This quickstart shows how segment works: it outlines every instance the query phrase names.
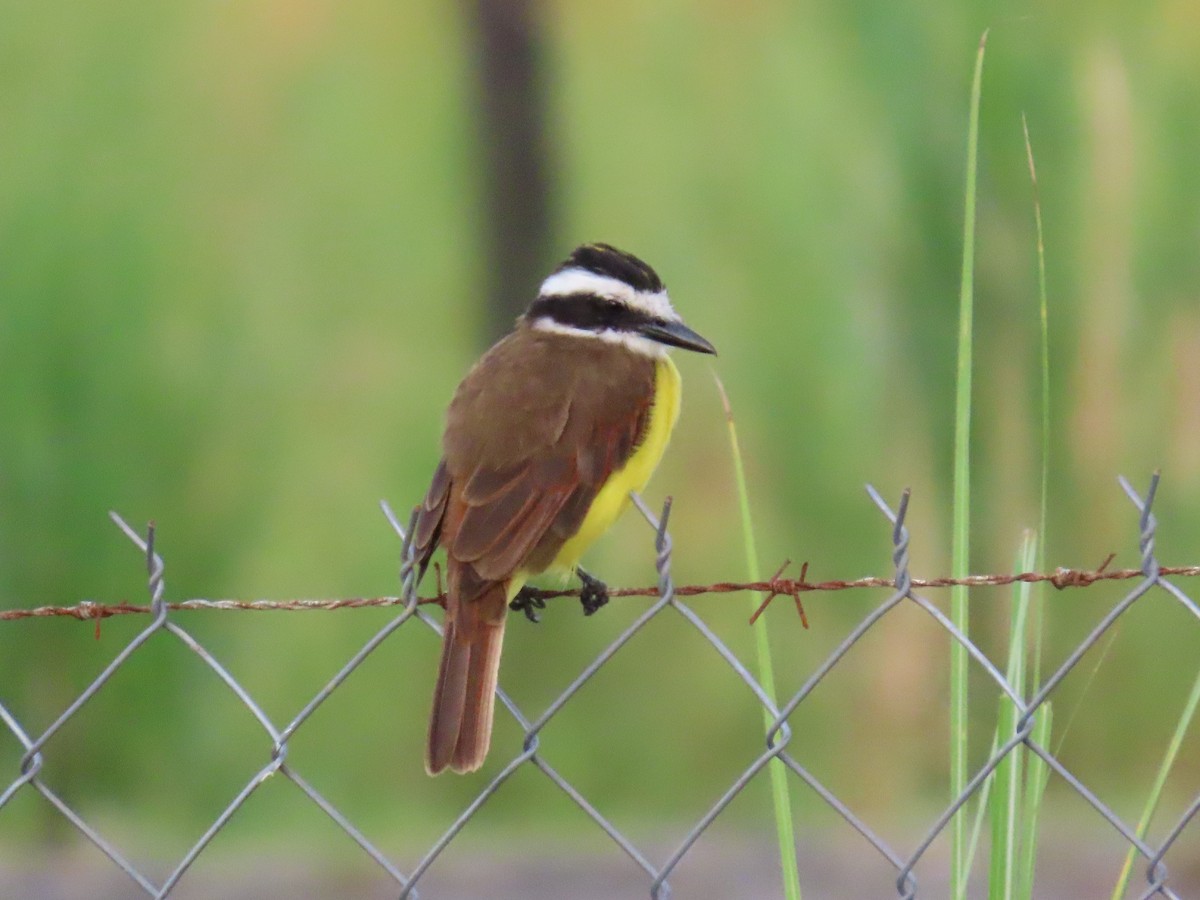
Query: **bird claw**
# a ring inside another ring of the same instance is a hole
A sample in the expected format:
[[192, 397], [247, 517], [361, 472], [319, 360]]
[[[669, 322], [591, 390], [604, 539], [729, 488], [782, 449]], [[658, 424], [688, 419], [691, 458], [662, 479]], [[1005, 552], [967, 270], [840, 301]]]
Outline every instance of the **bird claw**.
[[545, 609], [546, 603], [539, 590], [532, 587], [526, 586], [521, 589], [509, 605], [511, 610], [523, 613], [529, 621], [536, 624], [540, 622], [540, 618], [536, 611]]
[[591, 575], [581, 568], [577, 567], [576, 573], [581, 582], [580, 600], [585, 616], [589, 616], [593, 614], [610, 601], [609, 587], [601, 580]]

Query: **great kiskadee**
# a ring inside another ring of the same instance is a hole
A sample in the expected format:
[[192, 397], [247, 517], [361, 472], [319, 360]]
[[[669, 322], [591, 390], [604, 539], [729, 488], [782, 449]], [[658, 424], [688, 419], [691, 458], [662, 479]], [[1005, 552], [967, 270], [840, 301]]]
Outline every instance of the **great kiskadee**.
[[511, 601], [533, 618], [524, 586], [529, 578], [545, 571], [580, 575], [585, 612], [591, 613], [608, 598], [604, 586], [577, 566], [585, 549], [610, 527], [629, 502], [629, 491], [642, 491], [661, 457], [680, 411], [680, 374], [666, 353], [669, 346], [715, 354], [713, 345], [681, 322], [658, 275], [640, 259], [604, 244], [580, 245], [548, 278], [516, 326], [475, 364], [458, 387], [448, 411], [441, 459], [418, 515], [413, 546], [421, 575], [438, 545], [446, 550], [447, 589], [443, 644], [428, 735], [426, 771], [472, 772], [481, 766], [488, 751], [506, 613]]

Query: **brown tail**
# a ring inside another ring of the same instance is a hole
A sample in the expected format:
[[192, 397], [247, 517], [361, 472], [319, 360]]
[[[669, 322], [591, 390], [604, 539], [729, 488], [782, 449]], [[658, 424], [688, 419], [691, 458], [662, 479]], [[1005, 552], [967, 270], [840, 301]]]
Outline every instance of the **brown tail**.
[[489, 748], [493, 718], [495, 691], [504, 633], [504, 616], [507, 609], [506, 585], [495, 582], [482, 594], [464, 603], [452, 598], [448, 603], [440, 666], [434, 694], [426, 758], [426, 771], [433, 776], [448, 767], [458, 773], [472, 772], [482, 765]]

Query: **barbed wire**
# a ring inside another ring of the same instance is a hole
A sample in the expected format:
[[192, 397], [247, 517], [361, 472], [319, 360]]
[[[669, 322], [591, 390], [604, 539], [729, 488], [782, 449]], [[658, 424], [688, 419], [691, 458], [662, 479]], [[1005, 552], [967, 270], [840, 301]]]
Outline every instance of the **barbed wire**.
[[[1060, 567], [1051, 572], [1030, 572], [969, 575], [964, 577], [912, 578], [913, 589], [935, 589], [959, 586], [975, 587], [1008, 586], [1017, 583], [1047, 583], [1060, 590], [1073, 587], [1087, 587], [1097, 582], [1129, 580], [1143, 577], [1142, 569], [1128, 568], [1109, 570], [1106, 563], [1093, 570]], [[252, 611], [329, 611], [346, 609], [381, 608], [405, 605], [407, 601], [401, 596], [378, 596], [316, 599], [260, 599], [252, 600], [196, 598], [166, 603], [166, 609], [173, 611], [221, 610]], [[833, 592], [894, 586], [893, 580], [875, 575], [849, 580], [830, 580], [819, 582], [779, 577], [763, 581], [738, 582], [724, 581], [703, 585], [681, 585], [674, 589], [679, 597], [750, 592], [792, 597], [809, 592]], [[125, 602], [107, 603], [85, 600], [72, 605], [47, 605], [25, 608], [19, 607], [0, 610], [0, 621], [14, 621], [32, 618], [66, 617], [90, 621], [122, 615], [152, 613], [152, 605]], [[657, 586], [609, 589], [609, 596], [615, 598], [657, 596]], [[1162, 576], [1183, 577], [1200, 577], [1200, 566], [1161, 566]], [[580, 597], [580, 588], [558, 590], [538, 589], [534, 592], [539, 600]], [[435, 595], [417, 597], [420, 605], [444, 605], [446, 594], [441, 592]]]

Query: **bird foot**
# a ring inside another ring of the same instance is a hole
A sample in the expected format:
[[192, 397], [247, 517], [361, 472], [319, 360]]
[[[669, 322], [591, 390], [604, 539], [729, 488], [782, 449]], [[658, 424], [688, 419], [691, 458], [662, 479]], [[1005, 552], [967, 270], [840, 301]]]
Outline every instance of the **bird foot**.
[[591, 575], [581, 568], [577, 567], [576, 573], [581, 582], [580, 600], [585, 616], [590, 616], [610, 601], [609, 587], [601, 580]]
[[531, 623], [540, 623], [540, 618], [536, 611], [545, 609], [545, 600], [542, 596], [542, 592], [535, 588], [526, 586], [521, 589], [510, 603], [509, 608], [515, 612], [522, 612]]

